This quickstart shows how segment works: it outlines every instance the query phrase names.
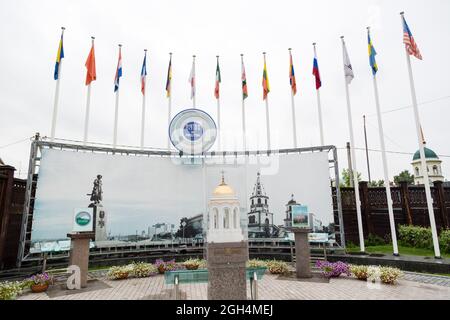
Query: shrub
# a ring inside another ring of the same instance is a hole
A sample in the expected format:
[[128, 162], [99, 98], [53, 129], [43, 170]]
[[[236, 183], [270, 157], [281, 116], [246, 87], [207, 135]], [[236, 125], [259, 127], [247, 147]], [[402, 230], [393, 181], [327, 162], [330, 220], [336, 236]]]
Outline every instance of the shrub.
[[350, 265], [349, 268], [350, 271], [357, 279], [362, 280], [367, 280], [369, 276], [368, 271], [368, 266], [360, 265]]
[[270, 273], [273, 274], [284, 274], [288, 272], [289, 270], [288, 265], [286, 262], [274, 260], [268, 260], [267, 263], [267, 267]]
[[267, 268], [268, 262], [267, 262], [263, 260], [256, 259], [252, 259], [247, 261], [246, 266], [249, 268], [259, 268], [263, 267]]
[[439, 242], [441, 250], [446, 253], [450, 253], [450, 229], [446, 229], [448, 230], [442, 230], [440, 235], [439, 236]]
[[0, 300], [14, 300], [21, 292], [22, 294], [23, 286], [23, 282], [16, 281], [12, 282], [7, 281], [5, 282], [0, 282]]
[[157, 259], [154, 264], [160, 274], [164, 274], [166, 270], [167, 271], [172, 271], [182, 269], [184, 268], [184, 266], [176, 263], [174, 259], [173, 259], [169, 261], [165, 261], [161, 259]]
[[33, 276], [26, 280], [28, 285], [49, 285], [53, 283], [53, 278], [49, 274], [44, 272], [45, 273], [42, 273], [34, 275]]
[[400, 244], [404, 246], [411, 247], [419, 248], [432, 249], [433, 248], [432, 239], [431, 229], [417, 226], [400, 225], [398, 229], [399, 239]]
[[126, 279], [130, 276], [129, 275], [133, 273], [133, 266], [131, 263], [130, 265], [122, 266], [114, 266], [109, 269], [107, 273], [107, 277], [112, 280]]
[[134, 263], [130, 266], [132, 266], [132, 276], [139, 278], [145, 277], [149, 277], [150, 276], [158, 273], [157, 269], [153, 264], [141, 262], [137, 262], [139, 263]]
[[185, 261], [181, 264], [188, 270], [195, 270], [199, 269], [202, 264], [202, 261], [199, 259], [189, 259]]
[[322, 274], [326, 277], [338, 277], [342, 274], [346, 274], [346, 275], [350, 276], [350, 272], [349, 267], [346, 263], [340, 261], [332, 263], [332, 262], [318, 260], [316, 263], [316, 268], [317, 266], [320, 270], [321, 268]]
[[373, 234], [369, 234], [367, 239], [365, 241], [365, 246], [378, 246], [386, 244], [386, 243], [385, 239], [384, 239], [379, 236]]
[[403, 276], [403, 274], [401, 270], [397, 268], [389, 267], [381, 267], [379, 268], [380, 274], [380, 281], [386, 284], [395, 284], [395, 283], [399, 277]]

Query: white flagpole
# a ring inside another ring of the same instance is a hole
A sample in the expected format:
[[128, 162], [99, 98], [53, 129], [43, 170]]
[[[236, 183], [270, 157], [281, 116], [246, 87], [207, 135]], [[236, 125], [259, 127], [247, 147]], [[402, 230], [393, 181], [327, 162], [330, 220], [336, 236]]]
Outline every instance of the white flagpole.
[[[393, 255], [398, 256], [399, 254], [397, 240], [393, 208], [393, 204], [390, 186], [388, 171], [388, 166], [386, 153], [385, 149], [385, 145], [383, 125], [382, 121], [377, 82], [376, 78], [376, 74], [374, 74], [373, 77], [374, 92], [375, 96], [375, 101], [377, 112], [379, 135], [382, 158], [384, 177], [384, 181], [386, 192], [387, 201], [389, 218], [391, 234], [392, 243], [393, 247]], [[368, 33], [370, 33], [370, 27], [367, 27]]]
[[[269, 151], [271, 150], [270, 135], [270, 129], [269, 110], [268, 95], [267, 93], [265, 100], [266, 118], [266, 122], [267, 140], [267, 150]], [[264, 64], [266, 64], [266, 56], [265, 58], [266, 52], [263, 52], [264, 58]], [[268, 79], [268, 75], [266, 75], [267, 77]]]
[[[145, 115], [146, 97], [146, 80], [145, 78], [144, 85], [144, 92], [142, 96], [142, 106], [141, 125], [141, 135], [140, 146], [142, 150], [144, 147], [145, 126]], [[145, 61], [146, 59], [147, 49], [144, 49], [145, 55]], [[146, 75], [143, 76], [146, 77]]]
[[[241, 89], [242, 105], [242, 119], [243, 147], [244, 152], [247, 151], [246, 142], [246, 130], [245, 111], [245, 103], [244, 94], [242, 90]], [[243, 54], [241, 54], [241, 87], [242, 85], [242, 76], [244, 72], [244, 65], [243, 58]]]
[[[168, 125], [167, 129], [168, 131], [170, 124], [171, 120], [171, 116], [172, 98], [172, 80], [170, 77], [170, 83], [168, 101]], [[171, 146], [171, 144], [170, 137], [169, 135], [167, 142], [167, 148], [170, 152]], [[170, 75], [167, 75], [171, 77], [172, 75], [171, 76], [172, 69], [171, 71], [172, 65], [171, 66], [172, 57], [172, 52], [169, 53], [170, 57]]]
[[[91, 89], [91, 83], [89, 83], [87, 90], [86, 110], [85, 118], [84, 133], [83, 144], [86, 145], [88, 137], [89, 116], [90, 111], [90, 107]], [[92, 41], [92, 47], [94, 44], [95, 36], [94, 38], [93, 36], [91, 37]]]
[[[57, 116], [58, 109], [59, 95], [60, 82], [62, 66], [62, 59], [60, 59], [58, 66], [58, 78], [56, 82], [55, 92], [54, 101], [54, 105], [52, 118], [51, 135], [51, 141], [53, 141], [55, 137], [55, 132]], [[65, 27], [61, 27], [62, 31], [62, 33], [61, 37], [63, 37]]]
[[[298, 147], [297, 142], [297, 134], [296, 121], [295, 108], [294, 93], [291, 85], [291, 103], [292, 113], [293, 131], [293, 136], [294, 148], [296, 148]], [[292, 59], [291, 50], [291, 48], [289, 48], [290, 59]], [[292, 70], [288, 71], [291, 72], [291, 71]]]
[[[220, 92], [219, 95], [217, 99], [217, 122], [218, 120], [217, 128], [218, 146], [218, 151], [222, 150], [221, 149], [221, 131], [220, 112]], [[219, 57], [217, 54], [216, 59], [217, 57], [217, 66], [219, 62]], [[217, 69], [216, 71], [216, 82], [217, 80]]]
[[196, 108], [196, 82], [195, 65], [195, 60], [196, 56], [194, 55], [193, 54], [193, 59], [192, 74], [194, 82], [193, 83], [193, 87], [191, 87], [191, 90], [193, 90], [193, 94], [192, 98], [193, 102], [193, 108]]
[[[350, 102], [348, 81], [347, 81], [345, 73], [344, 74], [347, 106], [348, 120], [350, 140], [351, 147], [352, 165], [352, 172], [354, 184], [354, 189], [356, 205], [359, 238], [360, 246], [360, 251], [363, 252], [365, 251], [364, 239], [362, 222], [361, 209], [361, 204], [359, 190], [358, 173], [357, 175], [356, 157], [354, 139], [354, 135], [352, 121], [351, 103]], [[342, 35], [342, 45], [345, 46], [344, 38]]]
[[[118, 121], [119, 100], [119, 97], [120, 85], [116, 91], [115, 107], [115, 111], [114, 125], [113, 142], [113, 148], [116, 148], [117, 142]], [[119, 53], [121, 49], [121, 46], [123, 45], [119, 44]]]
[[[435, 257], [437, 258], [441, 258], [439, 243], [435, 219], [434, 215], [433, 204], [433, 199], [431, 195], [428, 172], [427, 171], [423, 141], [421, 138], [421, 132], [420, 119], [417, 104], [417, 100], [415, 91], [415, 87], [412, 70], [410, 56], [405, 47], [405, 52], [409, 76], [411, 93], [414, 115], [416, 127], [417, 136], [418, 140], [421, 163], [421, 169], [423, 176], [429, 216], [432, 234]], [[403, 16], [404, 12], [401, 12], [402, 24], [403, 26]]]
[[[324, 143], [323, 125], [322, 114], [321, 105], [320, 92], [320, 88], [318, 89], [316, 89], [317, 96], [318, 114], [319, 120], [320, 138], [320, 142], [323, 147]], [[317, 57], [316, 48], [316, 43], [313, 43], [314, 53], [314, 57]]]

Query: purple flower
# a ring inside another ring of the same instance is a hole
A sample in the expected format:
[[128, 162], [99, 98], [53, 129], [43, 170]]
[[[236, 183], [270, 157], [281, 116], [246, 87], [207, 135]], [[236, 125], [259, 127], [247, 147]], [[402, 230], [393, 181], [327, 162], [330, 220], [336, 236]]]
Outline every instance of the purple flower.
[[316, 263], [316, 267], [320, 269], [325, 277], [338, 277], [342, 274], [346, 274], [346, 275], [350, 276], [350, 272], [349, 267], [346, 263], [340, 261], [333, 263], [326, 261], [317, 261]]

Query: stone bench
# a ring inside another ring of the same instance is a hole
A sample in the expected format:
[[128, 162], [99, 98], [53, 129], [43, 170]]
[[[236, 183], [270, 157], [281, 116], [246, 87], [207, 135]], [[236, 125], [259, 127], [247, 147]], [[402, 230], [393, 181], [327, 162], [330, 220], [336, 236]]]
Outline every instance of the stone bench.
[[[165, 283], [167, 284], [174, 285], [174, 295], [176, 301], [180, 299], [179, 285], [189, 283], [208, 283], [208, 269], [199, 269], [197, 270], [185, 270], [167, 271], [164, 273]], [[250, 280], [251, 296], [252, 300], [256, 300], [258, 295], [257, 290], [257, 281], [262, 279], [266, 271], [266, 268], [263, 267], [259, 268], [246, 268], [246, 279]]]

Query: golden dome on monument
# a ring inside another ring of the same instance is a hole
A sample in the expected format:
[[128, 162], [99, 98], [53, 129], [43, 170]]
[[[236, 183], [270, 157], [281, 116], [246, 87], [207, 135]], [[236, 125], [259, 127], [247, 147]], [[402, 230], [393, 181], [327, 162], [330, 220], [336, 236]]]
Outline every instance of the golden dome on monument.
[[214, 189], [213, 194], [215, 196], [235, 196], [235, 192], [234, 191], [230, 186], [225, 183], [223, 173], [222, 174], [222, 180], [221, 184]]

